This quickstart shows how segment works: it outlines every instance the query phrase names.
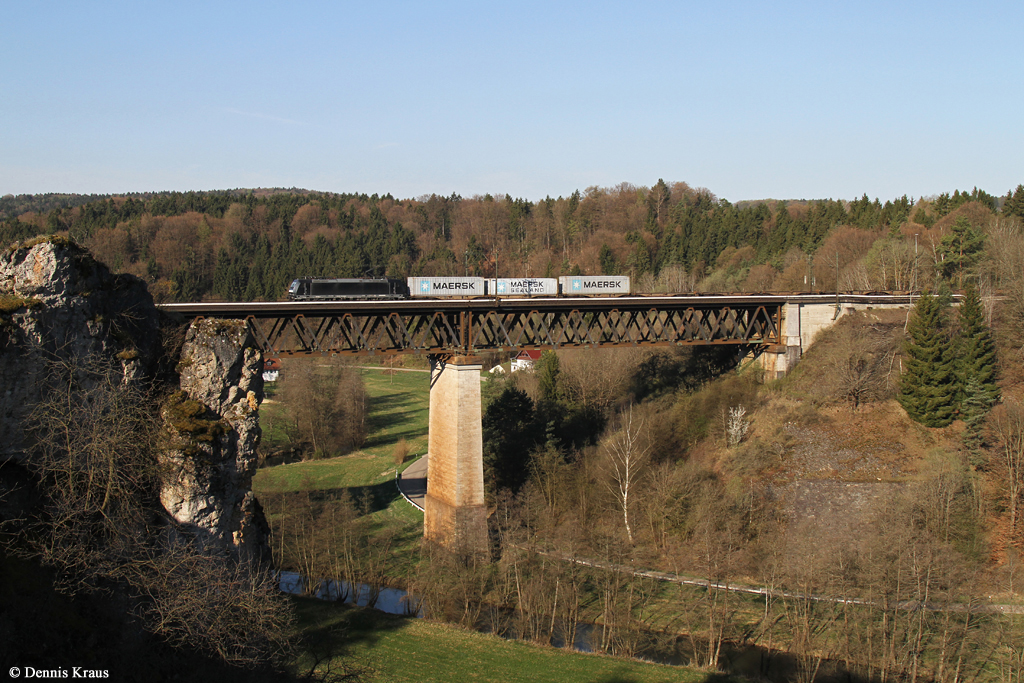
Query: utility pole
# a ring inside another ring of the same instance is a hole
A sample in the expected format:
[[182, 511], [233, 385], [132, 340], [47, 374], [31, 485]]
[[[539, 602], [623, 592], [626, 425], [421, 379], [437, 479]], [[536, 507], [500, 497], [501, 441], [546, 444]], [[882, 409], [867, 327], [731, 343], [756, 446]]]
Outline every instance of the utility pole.
[[916, 278], [918, 262], [918, 233], [915, 233], [915, 255], [912, 276], [911, 290], [909, 300], [910, 305], [908, 308], [905, 323], [904, 332], [906, 333], [909, 327], [909, 318], [914, 304], [913, 299], [913, 295], [917, 288], [917, 283]]
[[837, 249], [835, 256], [836, 281], [835, 285], [836, 289], [836, 294], [835, 313], [833, 319], [834, 320], [839, 317], [841, 310], [839, 287], [839, 254]]
[[917, 284], [916, 277], [918, 265], [918, 234], [920, 233], [915, 233], [915, 254], [913, 272], [911, 291], [911, 304], [912, 300], [913, 292], [917, 290]]

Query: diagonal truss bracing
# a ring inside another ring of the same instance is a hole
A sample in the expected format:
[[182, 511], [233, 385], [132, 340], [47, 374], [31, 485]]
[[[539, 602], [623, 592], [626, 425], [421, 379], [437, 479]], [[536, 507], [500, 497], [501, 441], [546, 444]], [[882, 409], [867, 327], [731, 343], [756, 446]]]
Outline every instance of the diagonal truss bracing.
[[589, 301], [586, 307], [569, 304], [507, 308], [496, 302], [493, 306], [440, 310], [403, 310], [399, 307], [315, 315], [311, 312], [231, 316], [245, 318], [256, 342], [267, 355], [295, 355], [306, 354], [349, 355], [385, 353], [454, 353], [467, 355], [487, 350], [507, 350], [517, 348], [560, 348], [608, 346], [707, 344], [780, 344], [781, 302], [717, 305], [626, 305], [609, 298], [602, 306]]

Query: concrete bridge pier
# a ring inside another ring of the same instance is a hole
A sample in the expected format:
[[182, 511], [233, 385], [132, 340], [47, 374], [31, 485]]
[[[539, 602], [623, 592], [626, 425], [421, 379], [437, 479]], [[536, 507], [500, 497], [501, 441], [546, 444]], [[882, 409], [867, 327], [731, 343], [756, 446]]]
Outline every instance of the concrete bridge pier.
[[429, 414], [427, 493], [425, 499], [424, 537], [454, 551], [485, 554], [488, 550], [488, 540], [483, 478], [481, 410], [481, 359], [471, 356], [430, 356], [431, 380]]

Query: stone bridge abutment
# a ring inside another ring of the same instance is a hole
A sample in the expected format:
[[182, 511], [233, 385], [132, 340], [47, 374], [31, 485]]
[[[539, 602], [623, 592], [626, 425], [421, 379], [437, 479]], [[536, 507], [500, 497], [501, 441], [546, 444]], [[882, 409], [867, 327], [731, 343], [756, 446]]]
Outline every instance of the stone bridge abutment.
[[788, 300], [782, 307], [780, 337], [781, 343], [767, 345], [757, 359], [769, 378], [779, 378], [790, 372], [802, 356], [813, 344], [819, 333], [833, 326], [843, 316], [855, 312], [876, 309], [908, 309], [913, 303], [913, 296], [895, 297], [891, 295], [850, 295], [830, 296], [810, 297], [805, 295]]

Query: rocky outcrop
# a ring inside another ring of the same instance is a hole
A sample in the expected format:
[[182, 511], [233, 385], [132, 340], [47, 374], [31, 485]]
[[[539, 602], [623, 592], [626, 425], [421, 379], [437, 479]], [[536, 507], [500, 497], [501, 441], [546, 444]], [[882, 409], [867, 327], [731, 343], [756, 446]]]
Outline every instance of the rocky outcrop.
[[251, 482], [257, 466], [256, 450], [260, 437], [258, 407], [263, 397], [262, 358], [243, 321], [203, 320], [193, 324], [189, 329], [178, 366], [181, 390], [170, 397], [162, 410], [167, 438], [161, 456], [166, 472], [160, 494], [162, 504], [178, 523], [206, 542], [236, 549], [244, 555], [261, 555], [266, 546], [267, 528], [258, 504], [251, 491]]
[[[72, 242], [58, 238], [46, 238], [0, 252], [0, 459], [22, 460], [26, 446], [25, 428], [30, 411], [42, 399], [48, 371], [57, 365], [80, 367], [83, 363], [101, 360], [119, 369], [127, 382], [151, 376], [160, 350], [159, 315], [143, 281], [129, 275], [115, 275]], [[83, 390], [89, 390], [88, 373], [79, 373]]]
[[[159, 314], [142, 280], [129, 275], [115, 275], [70, 240], [50, 237], [19, 245], [0, 253], [0, 459], [31, 464], [31, 436], [28, 429], [33, 409], [45, 398], [48, 374], [55, 368], [83, 368], [71, 376], [81, 391], [88, 392], [96, 374], [88, 366], [102, 363], [124, 381], [152, 387], [157, 383], [157, 369], [163, 349]], [[247, 557], [266, 553], [266, 523], [251, 489], [260, 432], [257, 408], [263, 397], [261, 357], [242, 322], [207, 320], [190, 326], [177, 366], [179, 378], [160, 377], [161, 395], [170, 394], [161, 407], [163, 426], [158, 457], [162, 465], [159, 498], [174, 523], [167, 525], [170, 532], [194, 536], [205, 544], [236, 551]]]

